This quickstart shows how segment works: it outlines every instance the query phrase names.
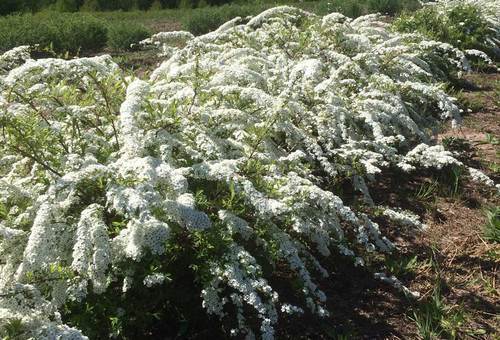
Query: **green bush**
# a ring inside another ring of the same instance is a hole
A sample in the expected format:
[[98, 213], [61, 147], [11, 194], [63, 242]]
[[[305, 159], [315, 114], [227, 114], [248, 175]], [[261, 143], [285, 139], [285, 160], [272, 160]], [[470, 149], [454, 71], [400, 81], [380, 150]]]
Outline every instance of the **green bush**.
[[78, 4], [76, 0], [57, 0], [58, 1], [54, 4], [54, 8], [56, 11], [63, 12], [74, 12], [78, 11]]
[[214, 30], [229, 20], [239, 16], [243, 17], [257, 14], [268, 7], [272, 7], [272, 4], [268, 5], [260, 5], [256, 4], [254, 5], [225, 5], [217, 7], [210, 7], [195, 9], [186, 14], [183, 20], [183, 25], [184, 29], [196, 35], [204, 34]]
[[90, 52], [100, 50], [106, 45], [107, 37], [107, 28], [105, 22], [92, 16], [79, 13], [69, 14], [44, 12], [34, 15], [29, 14], [12, 16], [0, 18], [0, 50], [7, 50], [20, 45], [32, 45], [39, 44], [41, 48], [52, 47], [55, 52], [66, 52], [75, 53], [79, 51], [86, 52]]
[[111, 25], [108, 30], [108, 46], [114, 50], [127, 50], [131, 48], [131, 44], [136, 43], [152, 35], [151, 33], [147, 28], [142, 25], [131, 22], [121, 22]]
[[448, 43], [463, 50], [468, 49], [477, 49], [489, 53], [491, 48], [485, 44], [484, 40], [489, 34], [488, 25], [481, 14], [479, 8], [471, 5], [459, 5], [448, 11], [442, 11], [438, 8], [434, 6], [427, 6], [413, 13], [407, 12], [394, 21], [394, 28], [399, 31], [408, 33], [415, 32], [419, 32], [432, 39]]
[[325, 15], [334, 12], [338, 12], [352, 18], [371, 13], [379, 13], [393, 15], [401, 12], [405, 10], [414, 10], [420, 7], [420, 3], [416, 0], [321, 0], [297, 5], [321, 15]]

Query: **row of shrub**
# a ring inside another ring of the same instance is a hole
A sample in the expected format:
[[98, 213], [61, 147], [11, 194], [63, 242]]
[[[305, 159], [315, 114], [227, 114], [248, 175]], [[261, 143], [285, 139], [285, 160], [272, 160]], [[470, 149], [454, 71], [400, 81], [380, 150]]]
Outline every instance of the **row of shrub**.
[[36, 12], [42, 10], [47, 9], [65, 12], [86, 11], [106, 11], [121, 10], [125, 11], [134, 10], [142, 10], [166, 8], [175, 8], [202, 7], [208, 5], [221, 5], [227, 3], [234, 2], [234, 0], [0, 0], [0, 15], [5, 15], [17, 12]]
[[321, 0], [317, 1], [301, 1], [297, 2], [293, 1], [280, 1], [276, 2], [270, 1], [248, 1], [244, 3], [238, 2], [234, 4], [228, 4], [216, 7], [200, 8], [193, 9], [189, 14], [184, 16], [183, 23], [184, 29], [189, 31], [194, 34], [202, 34], [214, 30], [227, 21], [237, 16], [243, 17], [260, 13], [261, 11], [279, 4], [291, 4], [321, 15], [325, 15], [334, 12], [338, 12], [350, 17], [354, 18], [371, 13], [381, 13], [391, 15], [395, 15], [404, 11], [413, 11], [421, 6], [419, 0]]
[[0, 18], [0, 51], [4, 51], [20, 45], [39, 45], [42, 49], [49, 48], [58, 53], [68, 52], [72, 54], [96, 52], [102, 50], [107, 46], [114, 50], [120, 50], [127, 49], [130, 45], [151, 35], [150, 31], [142, 25], [132, 22], [109, 22], [88, 14], [76, 13], [48, 13], [16, 15]]
[[124, 11], [137, 10], [146, 10], [151, 9], [156, 10], [164, 8], [202, 8], [208, 5], [213, 6], [213, 5], [236, 4], [249, 6], [254, 4], [258, 7], [274, 5], [278, 3], [298, 3], [303, 6], [308, 7], [316, 7], [323, 12], [330, 12], [334, 11], [345, 12], [351, 16], [358, 16], [366, 13], [379, 12], [394, 14], [404, 9], [413, 8], [420, 2], [417, 0], [310, 0], [305, 2], [300, 0], [276, 1], [252, 0], [247, 1], [241, 0], [3, 0], [0, 4], [0, 15], [3, 15], [16, 12], [34, 12], [46, 9], [54, 10], [64, 12], [87, 11], [107, 11], [120, 10]]

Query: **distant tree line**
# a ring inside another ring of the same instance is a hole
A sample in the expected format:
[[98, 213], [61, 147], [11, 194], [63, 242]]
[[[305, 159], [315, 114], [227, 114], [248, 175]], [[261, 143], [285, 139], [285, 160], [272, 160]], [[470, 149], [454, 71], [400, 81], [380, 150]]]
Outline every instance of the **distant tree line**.
[[187, 7], [198, 7], [208, 5], [220, 5], [232, 2], [235, 0], [0, 0], [0, 15], [5, 15], [18, 12], [36, 12], [45, 9], [49, 9], [66, 12], [83, 11], [99, 11], [122, 10], [126, 11], [136, 9], [144, 10], [151, 9]]

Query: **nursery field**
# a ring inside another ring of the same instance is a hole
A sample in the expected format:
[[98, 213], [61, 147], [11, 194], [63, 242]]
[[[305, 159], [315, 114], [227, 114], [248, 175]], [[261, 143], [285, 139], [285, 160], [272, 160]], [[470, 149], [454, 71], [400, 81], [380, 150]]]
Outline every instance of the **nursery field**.
[[298, 2], [282, 6], [260, 2], [191, 9], [61, 14], [60, 22], [46, 12], [0, 18], [0, 71], [0, 338], [6, 339], [496, 339], [500, 338], [500, 158], [500, 0], [445, 0], [420, 4], [412, 1], [366, 0]]

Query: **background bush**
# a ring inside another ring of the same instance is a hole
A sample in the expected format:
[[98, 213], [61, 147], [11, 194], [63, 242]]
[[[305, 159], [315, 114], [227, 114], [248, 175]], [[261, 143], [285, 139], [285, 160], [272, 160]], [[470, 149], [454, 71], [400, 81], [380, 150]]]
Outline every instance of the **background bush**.
[[146, 38], [151, 36], [152, 32], [142, 25], [131, 22], [126, 22], [124, 23], [117, 23], [110, 26], [108, 30], [108, 46], [114, 50], [126, 50], [130, 49], [131, 44], [136, 43]]
[[217, 7], [209, 7], [192, 10], [188, 15], [186, 15], [183, 21], [183, 28], [188, 31], [196, 35], [207, 33], [216, 29], [227, 21], [239, 16], [243, 17], [251, 15], [255, 15], [267, 8], [273, 6], [260, 5], [256, 4], [252, 6], [250, 5], [232, 5], [225, 5]]
[[[148, 10], [155, 2], [163, 8], [177, 8], [181, 6], [196, 7], [200, 5], [220, 5], [235, 2], [234, 0], [144, 0], [0, 0], [0, 15], [4, 15], [19, 12], [34, 12], [46, 9], [52, 9], [64, 11], [88, 10], [95, 11], [122, 10], [126, 11], [134, 9]], [[248, 0], [243, 3], [248, 3]]]
[[321, 15], [325, 15], [332, 12], [339, 12], [347, 16], [352, 18], [371, 13], [378, 13], [394, 15], [405, 10], [413, 10], [420, 7], [420, 3], [416, 0], [320, 0], [322, 1], [309, 2], [299, 6], [303, 7], [316, 13]]
[[73, 55], [80, 53], [86, 54], [99, 51], [107, 46], [114, 50], [124, 50], [129, 49], [131, 44], [151, 36], [151, 32], [145, 26], [129, 21], [112, 21], [108, 23], [103, 19], [85, 13], [65, 13], [43, 12], [35, 14], [16, 15], [0, 18], [0, 51], [5, 51], [20, 45], [39, 45], [41, 49], [49, 49], [57, 53], [64, 53], [68, 52]]
[[6, 17], [0, 19], [0, 50], [6, 50], [21, 45], [32, 45], [39, 44], [41, 48], [52, 47], [55, 52], [67, 52], [75, 53], [79, 51], [87, 52], [100, 50], [106, 45], [107, 39], [107, 28], [105, 22], [89, 15], [81, 14], [74, 14], [52, 13], [48, 12], [35, 15], [19, 15]]
[[471, 49], [477, 49], [492, 55], [491, 47], [485, 44], [485, 39], [489, 34], [488, 24], [483, 18], [478, 7], [470, 5], [460, 5], [444, 13], [434, 6], [427, 6], [415, 12], [407, 12], [402, 15], [394, 22], [394, 26], [398, 31], [410, 33], [413, 32], [419, 32], [432, 39], [449, 43], [462, 50]]

